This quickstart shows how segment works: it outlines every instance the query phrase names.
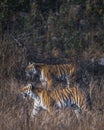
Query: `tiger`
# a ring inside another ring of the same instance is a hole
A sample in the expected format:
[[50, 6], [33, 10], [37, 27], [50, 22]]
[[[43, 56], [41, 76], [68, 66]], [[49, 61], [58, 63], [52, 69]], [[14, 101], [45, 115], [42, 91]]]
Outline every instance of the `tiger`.
[[44, 86], [49, 89], [50, 88], [52, 88], [57, 81], [60, 82], [64, 82], [68, 85], [70, 84], [72, 79], [76, 80], [77, 78], [77, 74], [79, 69], [80, 68], [75, 65], [76, 64], [69, 63], [71, 64], [59, 64], [49, 65], [41, 63], [29, 63], [25, 69], [26, 76], [29, 77], [33, 75], [38, 75], [40, 79], [42, 86]]
[[22, 93], [24, 97], [28, 96], [33, 99], [34, 103], [33, 107], [32, 116], [33, 117], [38, 115], [41, 109], [45, 110], [51, 115], [53, 115], [55, 110], [58, 109], [65, 109], [66, 107], [70, 107], [75, 113], [77, 118], [79, 118], [83, 110], [84, 111], [90, 111], [92, 106], [90, 96], [88, 92], [82, 89], [77, 86], [61, 88], [60, 89], [54, 88], [55, 89], [51, 91], [46, 89], [47, 88], [37, 88], [30, 83], [25, 86], [20, 88], [21, 95]]

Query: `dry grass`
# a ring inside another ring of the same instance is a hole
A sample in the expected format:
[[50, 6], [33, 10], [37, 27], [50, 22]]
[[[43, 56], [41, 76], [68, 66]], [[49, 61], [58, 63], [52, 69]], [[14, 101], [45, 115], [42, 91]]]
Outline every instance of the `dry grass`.
[[47, 112], [43, 110], [41, 111], [39, 116], [34, 118], [31, 118], [32, 105], [32, 101], [33, 100], [29, 99], [24, 100], [19, 92], [19, 88], [21, 85], [21, 83], [18, 83], [16, 79], [5, 80], [3, 79], [0, 80], [0, 100], [1, 98], [0, 105], [0, 130], [53, 130], [51, 129], [58, 130], [64, 130], [62, 129], [69, 130], [76, 130], [74, 129], [81, 130], [102, 130], [104, 127], [104, 122], [103, 124], [104, 118], [104, 101], [103, 103], [104, 95], [104, 80], [103, 78], [95, 80], [92, 78], [90, 82], [90, 88], [94, 87], [93, 88], [92, 95], [91, 97], [93, 102], [93, 107], [95, 110], [95, 112], [91, 115], [84, 113], [83, 112], [82, 118], [82, 122], [80, 125], [73, 111], [68, 108], [64, 110], [57, 110], [54, 116], [50, 116]]

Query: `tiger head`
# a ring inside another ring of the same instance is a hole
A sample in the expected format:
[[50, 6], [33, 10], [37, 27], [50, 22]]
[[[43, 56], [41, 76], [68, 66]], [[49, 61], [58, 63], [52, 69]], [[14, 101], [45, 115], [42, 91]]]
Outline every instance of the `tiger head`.
[[32, 95], [32, 91], [33, 87], [32, 84], [29, 84], [25, 86], [20, 88], [20, 91], [23, 96], [24, 99], [26, 97], [29, 96], [31, 97]]
[[29, 63], [25, 69], [26, 76], [29, 77], [34, 76], [32, 75], [37, 74], [37, 71], [35, 67], [35, 63]]
[[37, 98], [38, 96], [39, 98], [43, 90], [42, 88], [38, 88], [29, 83], [28, 85], [27, 83], [27, 85], [20, 88], [20, 92], [23, 96], [23, 98], [27, 97], [28, 96], [33, 99]]
[[34, 75], [38, 75], [40, 72], [41, 67], [45, 64], [39, 63], [29, 63], [25, 69], [26, 76], [29, 77], [33, 76]]

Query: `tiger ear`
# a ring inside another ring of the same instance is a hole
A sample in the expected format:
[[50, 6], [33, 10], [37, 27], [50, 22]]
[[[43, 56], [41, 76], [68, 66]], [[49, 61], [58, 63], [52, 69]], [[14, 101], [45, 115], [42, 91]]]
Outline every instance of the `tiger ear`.
[[21, 88], [19, 89], [22, 94], [23, 91], [23, 87], [19, 87]]
[[28, 85], [27, 83], [27, 88], [32, 89], [32, 84], [30, 82]]
[[31, 62], [29, 61], [28, 65], [31, 65]]
[[32, 64], [35, 65], [34, 61]]
[[29, 65], [35, 65], [35, 63], [33, 62], [29, 62]]

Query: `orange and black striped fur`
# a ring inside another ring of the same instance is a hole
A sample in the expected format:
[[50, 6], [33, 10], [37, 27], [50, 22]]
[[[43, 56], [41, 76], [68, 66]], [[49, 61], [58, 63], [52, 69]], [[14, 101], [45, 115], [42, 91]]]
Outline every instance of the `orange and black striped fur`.
[[26, 68], [25, 71], [27, 76], [30, 76], [34, 74], [37, 75], [35, 74], [39, 75], [41, 83], [42, 83], [42, 86], [46, 86], [47, 88], [51, 88], [55, 83], [55, 82], [59, 81], [57, 82], [63, 81], [61, 82], [66, 81], [67, 85], [71, 84], [70, 83], [70, 80], [78, 78], [77, 77], [77, 73], [79, 69], [80, 68], [77, 68], [75, 64], [69, 63], [71, 64], [66, 64], [50, 65], [38, 63], [31, 63], [33, 64], [29, 64]]
[[71, 107], [75, 112], [77, 117], [79, 117], [80, 113], [84, 110], [85, 111], [89, 111], [91, 108], [91, 101], [88, 93], [80, 88], [76, 86], [57, 89], [55, 89], [52, 91], [47, 90], [44, 88], [37, 88], [33, 87], [33, 85], [31, 84], [29, 84], [20, 89], [20, 91], [24, 96], [28, 96], [27, 95], [31, 97], [34, 101], [33, 111], [32, 113], [34, 116], [38, 114], [41, 108], [48, 111], [51, 115], [54, 113], [54, 109], [61, 108]]

